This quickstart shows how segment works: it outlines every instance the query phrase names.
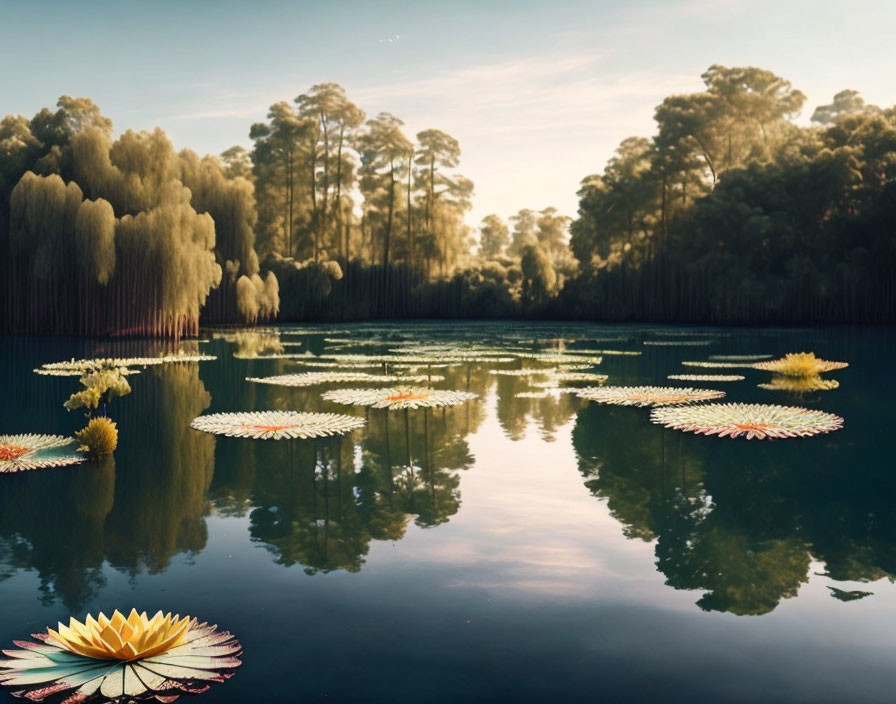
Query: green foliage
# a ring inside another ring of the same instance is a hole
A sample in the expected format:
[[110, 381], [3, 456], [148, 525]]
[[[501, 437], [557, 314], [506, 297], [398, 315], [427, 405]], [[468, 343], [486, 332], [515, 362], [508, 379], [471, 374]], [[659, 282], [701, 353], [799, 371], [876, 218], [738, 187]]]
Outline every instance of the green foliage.
[[583, 316], [736, 322], [803, 320], [879, 321], [896, 319], [896, 294], [884, 283], [896, 275], [896, 239], [886, 222], [896, 217], [896, 114], [865, 106], [854, 90], [838, 93], [832, 105], [819, 108], [814, 118], [828, 127], [798, 128], [789, 121], [805, 98], [785, 81], [758, 69], [731, 69], [715, 66], [705, 73], [706, 92], [667, 98], [657, 109], [658, 135], [652, 140], [632, 137], [622, 143], [602, 174], [585, 178], [580, 191], [579, 217], [571, 226], [571, 246], [584, 274], [564, 288], [556, 307]]
[[[211, 291], [220, 285], [225, 264], [232, 264], [212, 312], [220, 318], [237, 318], [235, 283], [239, 275], [259, 275], [254, 243], [256, 212], [252, 183], [234, 172], [239, 155], [233, 153], [229, 167], [212, 157], [201, 159], [191, 152], [176, 153], [164, 132], [126, 132], [113, 142], [110, 122], [89, 99], [61, 97], [55, 114], [45, 109], [29, 120], [9, 116], [0, 123], [0, 256], [10, 263], [3, 316], [6, 329], [23, 332], [98, 334], [120, 333], [176, 336], [197, 331], [199, 314]], [[270, 303], [270, 285], [257, 305], [259, 318], [273, 315], [278, 305]], [[33, 280], [44, 282], [40, 289], [33, 289]]]
[[208, 322], [255, 324], [281, 315], [284, 320], [390, 316], [527, 316], [739, 322], [896, 320], [896, 243], [891, 224], [896, 217], [896, 110], [867, 105], [856, 91], [844, 90], [814, 112], [812, 128], [792, 123], [806, 97], [784, 79], [762, 68], [712, 65], [702, 75], [704, 90], [667, 97], [656, 109], [656, 136], [625, 138], [602, 172], [582, 179], [578, 215], [573, 222], [553, 208], [520, 210], [505, 221], [493, 213], [482, 220], [477, 239], [465, 222], [474, 185], [457, 171], [462, 150], [456, 139], [438, 129], [424, 129], [410, 139], [400, 118], [384, 112], [368, 120], [337, 83], [318, 83], [296, 98], [271, 105], [266, 121], [251, 125], [252, 151], [234, 146], [217, 157], [175, 151], [163, 131], [126, 132], [113, 141], [110, 122], [89, 99], [64, 97], [29, 120], [9, 115], [0, 121], [0, 257], [9, 264], [0, 322], [6, 331], [93, 334], [194, 335], [202, 315]]
[[521, 260], [522, 282], [522, 290], [521, 299], [524, 306], [532, 307], [544, 304], [548, 298], [554, 291], [557, 281], [557, 277], [549, 257], [539, 244], [526, 245], [523, 250]]

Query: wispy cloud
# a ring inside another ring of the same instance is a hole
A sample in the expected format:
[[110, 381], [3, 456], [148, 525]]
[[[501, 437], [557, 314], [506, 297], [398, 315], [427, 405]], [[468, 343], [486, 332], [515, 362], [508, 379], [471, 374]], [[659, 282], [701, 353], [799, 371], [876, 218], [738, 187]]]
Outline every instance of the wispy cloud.
[[650, 134], [653, 130], [653, 108], [669, 93], [699, 89], [699, 76], [660, 69], [622, 72], [612, 69], [610, 60], [599, 51], [536, 55], [497, 62], [462, 66], [424, 78], [410, 75], [379, 84], [352, 88], [350, 95], [368, 111], [391, 111], [406, 121], [410, 132], [431, 127], [441, 128], [458, 138], [464, 150], [463, 171], [477, 183], [476, 209], [470, 222], [476, 222], [486, 212], [510, 213], [524, 206], [543, 207], [552, 203], [571, 215], [575, 210], [575, 194], [581, 177], [600, 170], [618, 142], [633, 134]]
[[[633, 134], [651, 134], [653, 109], [668, 93], [698, 89], [700, 76], [658, 69], [647, 71], [621, 71], [611, 68], [610, 57], [597, 50], [520, 56], [500, 61], [466, 64], [424, 76], [412, 66], [380, 83], [357, 85], [345, 81], [349, 97], [371, 115], [387, 110], [405, 120], [409, 135], [426, 128], [441, 128], [459, 139], [464, 152], [461, 170], [477, 184], [477, 195], [470, 223], [476, 223], [487, 211], [507, 215], [521, 207], [543, 207], [552, 204], [571, 215], [575, 210], [575, 195], [581, 178], [600, 169], [619, 141]], [[195, 87], [202, 98], [195, 103], [196, 109], [158, 118], [160, 123], [241, 120], [248, 122], [264, 118], [271, 103], [290, 98], [289, 90], [281, 94], [237, 93], [209, 84]]]

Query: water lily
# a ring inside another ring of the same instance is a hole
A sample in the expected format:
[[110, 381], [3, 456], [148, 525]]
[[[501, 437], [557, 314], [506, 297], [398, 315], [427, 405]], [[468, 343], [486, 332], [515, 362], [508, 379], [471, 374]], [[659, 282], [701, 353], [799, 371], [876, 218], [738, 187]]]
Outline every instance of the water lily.
[[82, 622], [72, 618], [67, 626], [60, 623], [56, 629], [48, 628], [46, 633], [32, 634], [36, 642], [15, 640], [16, 649], [3, 650], [7, 658], [0, 658], [0, 684], [11, 689], [13, 695], [40, 702], [53, 695], [66, 695], [65, 703], [92, 701], [127, 702], [149, 701], [172, 702], [185, 693], [200, 693], [209, 688], [209, 682], [220, 682], [230, 677], [240, 664], [241, 646], [233, 635], [190, 617], [159, 613], [151, 617], [132, 609], [127, 617], [116, 610], [110, 618], [101, 613], [95, 618], [89, 615]]
[[440, 407], [457, 405], [471, 399], [477, 398], [477, 394], [463, 391], [440, 390], [420, 387], [393, 387], [384, 389], [345, 389], [330, 391], [321, 395], [323, 399], [346, 405], [363, 405], [375, 408], [396, 409], [406, 409], [428, 407]]
[[0, 435], [0, 473], [6, 473], [76, 464], [84, 461], [85, 456], [76, 450], [72, 438], [54, 435], [22, 434], [18, 435]]
[[579, 390], [578, 394], [581, 398], [604, 404], [634, 406], [654, 406], [686, 404], [716, 399], [725, 396], [724, 392], [716, 390], [670, 387], [642, 386], [638, 387], [606, 386]]
[[246, 437], [260, 439], [306, 439], [345, 434], [365, 425], [365, 420], [352, 416], [333, 413], [319, 413], [288, 411], [261, 411], [254, 412], [220, 413], [200, 416], [191, 421], [191, 427], [201, 431], [233, 437]]
[[730, 403], [654, 409], [651, 413], [651, 421], [669, 428], [706, 435], [725, 437], [753, 439], [805, 437], [842, 429], [843, 418], [829, 413], [797, 407], [763, 404], [748, 404]]

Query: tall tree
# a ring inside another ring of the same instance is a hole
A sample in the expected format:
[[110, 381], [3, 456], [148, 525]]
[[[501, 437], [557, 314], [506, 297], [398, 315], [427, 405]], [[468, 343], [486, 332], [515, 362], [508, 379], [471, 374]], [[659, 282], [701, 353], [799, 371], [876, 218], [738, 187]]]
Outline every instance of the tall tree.
[[340, 227], [345, 208], [342, 199], [347, 152], [346, 147], [351, 141], [354, 131], [364, 122], [365, 113], [348, 99], [342, 86], [334, 83], [315, 84], [307, 94], [299, 95], [295, 100], [299, 115], [313, 124], [313, 136], [308, 158], [308, 167], [312, 192], [312, 206], [311, 223], [314, 239], [313, 257], [316, 261], [325, 242], [334, 246], [339, 250], [341, 245], [343, 258], [348, 259], [347, 241], [341, 237]]
[[509, 229], [507, 225], [498, 215], [490, 214], [483, 218], [480, 228], [480, 245], [479, 254], [482, 259], [491, 260], [495, 259], [501, 256], [508, 245], [510, 241]]
[[534, 246], [537, 242], [537, 216], [536, 212], [530, 209], [521, 209], [517, 214], [510, 217], [509, 219], [512, 226], [512, 240], [508, 252], [512, 256], [521, 257], [526, 246]]
[[425, 185], [424, 226], [424, 234], [434, 238], [435, 234], [433, 225], [435, 214], [436, 200], [439, 194], [437, 189], [441, 184], [449, 191], [453, 185], [449, 175], [441, 172], [440, 169], [454, 169], [459, 163], [460, 153], [460, 146], [456, 139], [442, 131], [435, 129], [427, 129], [416, 134], [418, 145], [415, 161], [422, 173]]
[[[367, 122], [365, 131], [361, 136], [359, 142], [363, 172], [368, 178], [365, 197], [374, 201], [366, 207], [386, 211], [381, 237], [382, 243], [382, 265], [386, 270], [390, 263], [396, 204], [396, 188], [407, 162], [408, 155], [413, 152], [413, 146], [402, 131], [404, 124], [400, 119], [388, 113], [382, 113]], [[385, 206], [375, 201], [385, 199]]]

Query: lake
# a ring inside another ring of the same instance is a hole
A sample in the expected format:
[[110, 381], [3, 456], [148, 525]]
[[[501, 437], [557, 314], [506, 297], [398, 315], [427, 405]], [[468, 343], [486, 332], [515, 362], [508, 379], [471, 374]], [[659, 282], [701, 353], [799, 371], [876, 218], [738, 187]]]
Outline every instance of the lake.
[[[378, 702], [539, 701], [890, 702], [896, 668], [893, 634], [896, 611], [896, 482], [892, 437], [896, 334], [889, 328], [730, 329], [574, 324], [404, 323], [379, 325], [287, 326], [251, 334], [211, 331], [179, 347], [216, 356], [217, 361], [149, 367], [129, 379], [134, 392], [109, 407], [121, 433], [117, 452], [104, 462], [0, 476], [0, 648], [73, 615], [132, 608], [188, 613], [235, 633], [244, 648], [242, 667], [196, 702]], [[653, 425], [647, 408], [600, 405], [560, 391], [528, 399], [540, 377], [494, 374], [495, 370], [551, 367], [550, 356], [586, 351], [603, 358], [591, 371], [609, 375], [607, 384], [690, 386], [723, 389], [729, 401], [777, 403], [827, 411], [845, 418], [843, 430], [810, 438], [752, 441], [689, 434]], [[0, 340], [0, 366], [6, 401], [0, 408], [0, 433], [73, 433], [85, 420], [61, 405], [77, 387], [77, 377], [40, 377], [31, 370], [46, 362], [85, 357], [155, 355], [173, 350], [166, 342], [20, 338]], [[320, 399], [323, 390], [372, 384], [331, 383], [293, 388], [248, 382], [246, 378], [309, 371], [383, 372], [354, 356], [397, 354], [436, 357], [416, 370], [387, 365], [388, 372], [445, 376], [433, 387], [476, 392], [480, 398], [446, 409], [382, 410], [342, 406]], [[200, 414], [269, 409], [323, 410], [365, 417], [368, 425], [346, 436], [316, 440], [257, 440], [210, 435], [189, 428]], [[827, 374], [840, 388], [803, 393], [759, 388], [772, 374], [754, 369], [702, 369], [681, 365], [719, 355], [774, 355], [811, 350], [824, 359], [849, 361], [849, 368]], [[667, 374], [743, 374], [743, 382], [670, 382]], [[460, 348], [472, 359], [439, 366]], [[302, 358], [263, 358], [276, 350]]]

